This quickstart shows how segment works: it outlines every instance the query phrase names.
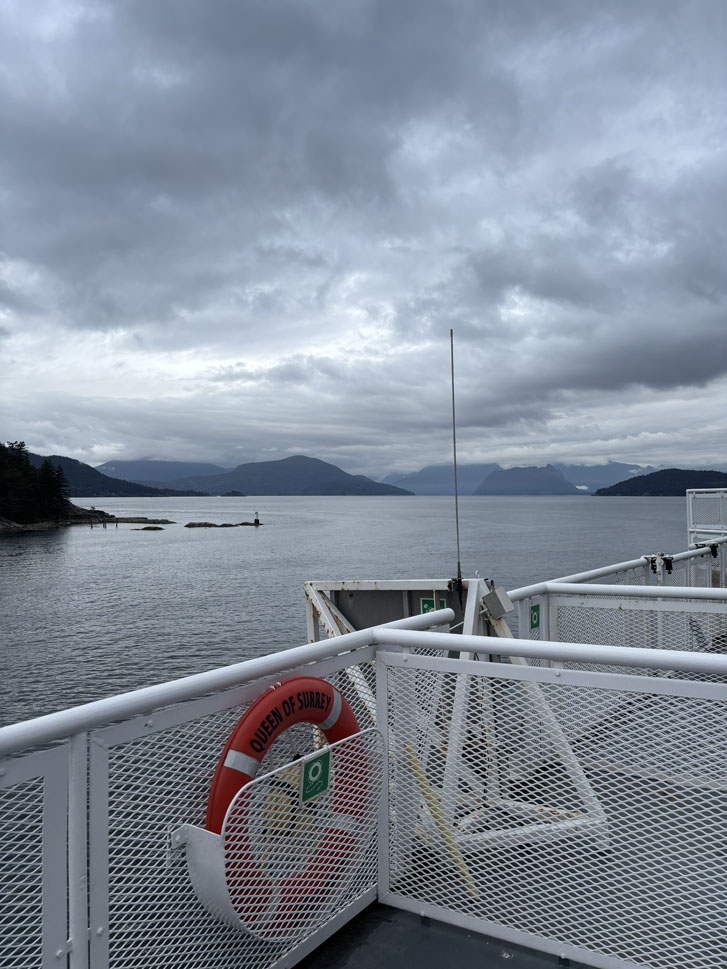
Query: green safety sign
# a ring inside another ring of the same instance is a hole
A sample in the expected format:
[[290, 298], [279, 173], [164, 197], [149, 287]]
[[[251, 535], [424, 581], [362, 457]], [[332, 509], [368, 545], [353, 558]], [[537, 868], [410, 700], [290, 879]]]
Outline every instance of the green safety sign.
[[530, 608], [530, 629], [533, 630], [540, 628], [540, 604], [533, 604]]
[[302, 770], [300, 796], [303, 805], [328, 790], [330, 775], [330, 750], [325, 750], [304, 762]]
[[[433, 597], [428, 598], [420, 598], [420, 610], [421, 614], [425, 614], [435, 611], [435, 601]], [[443, 609], [446, 608], [446, 600], [440, 597], [439, 602], [439, 609]]]

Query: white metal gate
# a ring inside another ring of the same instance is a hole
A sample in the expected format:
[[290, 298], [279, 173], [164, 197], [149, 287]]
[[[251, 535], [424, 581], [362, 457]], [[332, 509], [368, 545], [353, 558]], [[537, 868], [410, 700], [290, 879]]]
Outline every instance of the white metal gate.
[[[725, 969], [727, 957], [727, 691], [722, 684], [379, 652], [377, 656], [380, 724], [388, 742], [387, 818], [383, 827], [380, 896], [384, 902], [605, 969], [636, 967], [652, 969]], [[586, 718], [590, 729], [578, 736], [567, 736], [559, 724], [564, 710], [570, 723]], [[614, 696], [618, 697], [619, 718], [613, 719]]]

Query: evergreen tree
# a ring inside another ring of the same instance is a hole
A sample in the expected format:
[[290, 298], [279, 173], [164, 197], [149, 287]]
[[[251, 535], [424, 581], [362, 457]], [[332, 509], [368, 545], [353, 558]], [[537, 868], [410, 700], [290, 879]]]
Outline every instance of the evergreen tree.
[[0, 515], [21, 523], [26, 523], [36, 520], [36, 498], [35, 487], [37, 472], [30, 462], [24, 441], [16, 441], [7, 443], [0, 453]]
[[67, 478], [61, 465], [57, 464], [53, 473], [54, 486], [52, 511], [54, 519], [57, 521], [63, 516], [67, 514], [69, 506], [69, 487]]
[[55, 514], [56, 503], [55, 498], [56, 491], [55, 470], [49, 459], [45, 458], [36, 473], [35, 488], [35, 513], [40, 520], [50, 520]]
[[0, 443], [0, 515], [12, 521], [24, 524], [40, 521], [58, 520], [67, 516], [70, 508], [68, 483], [61, 465], [54, 466], [47, 457], [37, 470], [31, 462], [24, 441]]

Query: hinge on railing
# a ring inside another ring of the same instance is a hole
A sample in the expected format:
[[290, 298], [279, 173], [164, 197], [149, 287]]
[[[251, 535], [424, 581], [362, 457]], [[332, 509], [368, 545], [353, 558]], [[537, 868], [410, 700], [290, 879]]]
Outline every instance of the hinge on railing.
[[56, 959], [62, 959], [66, 956], [71, 952], [73, 948], [72, 939], [68, 938], [63, 945], [56, 950], [55, 955]]

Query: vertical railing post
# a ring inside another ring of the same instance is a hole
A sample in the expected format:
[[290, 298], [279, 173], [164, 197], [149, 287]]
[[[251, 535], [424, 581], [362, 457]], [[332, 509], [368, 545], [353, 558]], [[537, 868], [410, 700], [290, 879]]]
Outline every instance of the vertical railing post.
[[89, 956], [88, 841], [88, 734], [83, 732], [70, 737], [70, 744], [68, 810], [68, 835], [69, 927], [70, 955], [69, 969], [89, 969]]
[[529, 597], [528, 598], [519, 600], [517, 604], [518, 630], [518, 637], [524, 639], [533, 639], [530, 627], [530, 606], [533, 598]]
[[[390, 893], [391, 852], [390, 848], [389, 801], [389, 785], [391, 756], [389, 740], [388, 695], [388, 685], [387, 666], [376, 657], [376, 687], [377, 725], [383, 737], [385, 762], [383, 776], [383, 788], [378, 810], [378, 828], [377, 832], [378, 842], [377, 887], [379, 901]], [[400, 869], [401, 861], [397, 858], [396, 869]]]

